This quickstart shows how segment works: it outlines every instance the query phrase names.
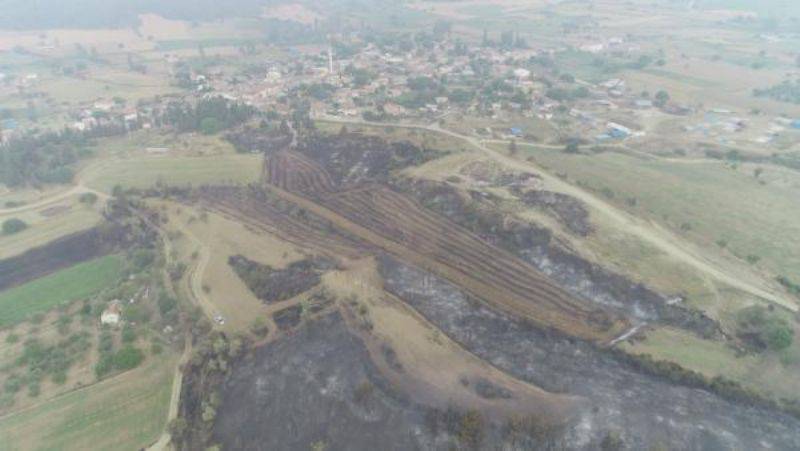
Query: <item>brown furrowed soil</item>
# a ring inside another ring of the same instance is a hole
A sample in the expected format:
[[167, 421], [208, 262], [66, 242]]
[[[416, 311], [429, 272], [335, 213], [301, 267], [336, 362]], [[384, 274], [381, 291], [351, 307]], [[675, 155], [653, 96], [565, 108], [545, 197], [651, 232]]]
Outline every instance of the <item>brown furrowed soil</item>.
[[[212, 208], [280, 231], [294, 242], [310, 245], [328, 254], [351, 256], [386, 252], [450, 280], [484, 301], [507, 312], [525, 318], [544, 328], [551, 327], [575, 336], [601, 342], [608, 342], [629, 327], [628, 321], [569, 294], [528, 263], [508, 252], [487, 242], [435, 212], [429, 211], [410, 198], [382, 184], [359, 179], [353, 189], [338, 189], [333, 177], [317, 163], [298, 152], [284, 150], [270, 156], [265, 162], [265, 190], [210, 189], [200, 190], [200, 198]], [[348, 176], [352, 179], [358, 164]]]

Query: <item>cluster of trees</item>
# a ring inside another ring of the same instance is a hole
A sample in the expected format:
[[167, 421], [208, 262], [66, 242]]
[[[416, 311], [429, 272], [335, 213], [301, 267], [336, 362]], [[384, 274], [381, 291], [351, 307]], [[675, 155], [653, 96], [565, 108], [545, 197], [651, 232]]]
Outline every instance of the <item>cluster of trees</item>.
[[588, 97], [590, 93], [588, 89], [584, 85], [573, 89], [555, 87], [547, 90], [544, 94], [549, 98], [558, 101], [569, 101]]
[[410, 91], [399, 96], [394, 100], [399, 104], [410, 109], [417, 109], [422, 107], [429, 103], [433, 103], [433, 98], [446, 95], [446, 90], [441, 83], [433, 78], [424, 76], [419, 76], [408, 79], [407, 84]]
[[519, 32], [512, 31], [510, 30], [501, 32], [498, 40], [492, 39], [487, 30], [483, 30], [482, 45], [485, 47], [494, 47], [504, 49], [512, 49], [516, 48], [520, 49], [524, 49], [529, 47], [525, 37], [520, 36]]
[[170, 125], [180, 132], [200, 131], [205, 134], [214, 134], [226, 129], [239, 125], [254, 117], [256, 111], [253, 107], [220, 97], [201, 98], [195, 105], [185, 101], [173, 101], [168, 104], [161, 118], [163, 124]]
[[[7, 370], [13, 371], [6, 380], [3, 388], [6, 395], [12, 396], [26, 386], [30, 397], [39, 396], [41, 383], [47, 376], [56, 384], [65, 384], [67, 377], [67, 372], [72, 365], [84, 356], [91, 346], [89, 334], [85, 332], [75, 333], [57, 343], [50, 345], [46, 345], [36, 338], [28, 339], [24, 344], [22, 353]], [[17, 368], [23, 371], [16, 372]]]
[[74, 175], [72, 167], [81, 159], [91, 155], [89, 137], [85, 134], [66, 129], [60, 132], [51, 132], [40, 134], [30, 133], [14, 139], [0, 147], [0, 182], [9, 186], [20, 186], [28, 184], [51, 183], [66, 183], [71, 182]]
[[618, 360], [645, 374], [663, 378], [675, 384], [702, 389], [715, 394], [725, 399], [744, 404], [783, 411], [800, 419], [800, 406], [797, 402], [785, 399], [777, 400], [767, 397], [756, 391], [744, 387], [740, 384], [723, 376], [718, 376], [711, 378], [695, 371], [689, 370], [673, 362], [657, 360], [648, 354], [635, 355], [616, 348], [606, 350]]
[[203, 338], [196, 347], [191, 358], [186, 365], [184, 382], [193, 402], [187, 402], [179, 417], [170, 422], [168, 427], [174, 444], [180, 449], [206, 449], [211, 439], [211, 432], [220, 402], [219, 387], [229, 373], [232, 364], [246, 354], [252, 344], [243, 336], [231, 336], [218, 332], [213, 332]]
[[27, 223], [17, 218], [9, 218], [3, 222], [2, 227], [2, 235], [10, 235], [18, 233], [24, 230], [28, 227]]
[[755, 89], [753, 93], [758, 97], [767, 97], [776, 100], [796, 104], [800, 104], [800, 80], [791, 81], [786, 80], [781, 83], [765, 89]]
[[99, 379], [114, 371], [126, 371], [135, 368], [141, 364], [145, 357], [143, 352], [133, 345], [129, 332], [126, 340], [126, 335], [122, 335], [124, 345], [120, 349], [115, 351], [113, 336], [109, 329], [101, 331], [98, 347], [100, 357], [94, 368], [95, 374]]
[[319, 283], [320, 278], [313, 260], [304, 260], [292, 263], [286, 269], [276, 270], [270, 267], [248, 259], [239, 255], [229, 257], [229, 264], [248, 287], [258, 298], [268, 302], [278, 302], [295, 296], [311, 288]]
[[737, 315], [737, 335], [747, 346], [756, 351], [772, 350], [777, 351], [788, 348], [793, 343], [794, 331], [789, 322], [777, 313], [759, 305], [755, 305], [741, 310]]
[[778, 276], [776, 279], [786, 290], [796, 296], [800, 296], [800, 284], [794, 282], [788, 278], [784, 276]]

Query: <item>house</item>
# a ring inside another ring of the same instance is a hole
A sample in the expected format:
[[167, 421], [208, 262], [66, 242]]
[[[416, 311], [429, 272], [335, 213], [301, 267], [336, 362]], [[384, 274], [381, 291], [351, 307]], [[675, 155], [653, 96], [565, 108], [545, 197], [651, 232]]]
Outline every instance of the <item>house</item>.
[[120, 323], [122, 314], [121, 303], [119, 300], [113, 300], [105, 310], [101, 314], [101, 324], [114, 326]]
[[602, 52], [605, 48], [605, 45], [601, 43], [597, 43], [593, 44], [586, 44], [579, 47], [579, 50], [590, 53], [595, 54]]
[[18, 127], [18, 123], [15, 119], [11, 118], [7, 118], [9, 119], [3, 119], [0, 123], [0, 130], [14, 130]]
[[523, 68], [518, 68], [513, 71], [514, 76], [520, 81], [529, 79], [531, 76], [531, 71]]
[[607, 123], [608, 133], [612, 138], [623, 139], [628, 137], [632, 134], [632, 130], [622, 125], [611, 122]]

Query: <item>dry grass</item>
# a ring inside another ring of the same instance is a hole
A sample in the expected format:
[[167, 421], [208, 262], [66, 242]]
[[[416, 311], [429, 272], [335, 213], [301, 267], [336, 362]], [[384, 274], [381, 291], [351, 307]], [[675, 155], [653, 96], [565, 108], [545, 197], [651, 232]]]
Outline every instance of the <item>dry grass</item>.
[[[325, 287], [340, 299], [357, 300], [358, 306], [346, 305], [351, 326], [358, 327], [359, 322], [368, 321], [373, 327], [366, 337], [374, 361], [378, 363], [384, 374], [404, 391], [427, 403], [446, 407], [454, 404], [465, 409], [476, 409], [487, 414], [500, 416], [517, 415], [531, 415], [554, 422], [564, 421], [578, 400], [569, 396], [552, 394], [532, 385], [514, 379], [464, 350], [398, 299], [383, 291], [382, 282], [372, 258], [349, 262], [347, 270], [327, 273], [323, 280]], [[472, 388], [464, 385], [463, 380], [473, 380], [484, 379], [514, 392], [514, 399], [488, 399], [478, 396]], [[385, 358], [385, 345], [393, 350], [396, 358], [395, 368], [398, 362], [404, 368], [401, 376]]]
[[723, 376], [736, 381], [756, 390], [765, 391], [775, 396], [791, 399], [800, 399], [800, 380], [795, 376], [800, 369], [800, 345], [796, 344], [783, 356], [771, 354], [738, 356], [734, 350], [719, 342], [704, 340], [684, 331], [668, 328], [658, 328], [647, 333], [644, 341], [624, 345], [625, 350], [639, 354], [650, 354], [656, 358], [678, 363], [686, 368], [700, 372], [709, 377]]
[[88, 449], [140, 449], [155, 441], [164, 430], [170, 397], [176, 357], [168, 352], [160, 356], [148, 358], [144, 366], [93, 385], [67, 393], [17, 412], [0, 418], [0, 435], [3, 439], [2, 448], [11, 451], [37, 449], [52, 449], [81, 451]]
[[179, 258], [184, 261], [192, 261], [192, 253], [198, 252], [197, 260], [204, 254], [208, 257], [199, 277], [201, 295], [208, 299], [214, 310], [224, 317], [226, 330], [242, 332], [247, 332], [257, 316], [265, 316], [270, 312], [266, 305], [252, 293], [228, 264], [228, 258], [233, 255], [243, 255], [252, 260], [278, 268], [284, 267], [290, 263], [303, 258], [297, 248], [266, 232], [253, 230], [238, 222], [211, 211], [205, 213], [206, 220], [200, 219], [203, 215], [199, 209], [171, 202], [161, 202], [156, 205], [164, 207], [169, 217], [168, 229], [180, 230], [185, 236], [178, 241]]
[[93, 227], [101, 220], [100, 205], [91, 207], [78, 202], [77, 195], [55, 204], [68, 207], [53, 215], [43, 215], [42, 212], [50, 209], [54, 205], [48, 205], [41, 208], [17, 214], [0, 215], [0, 222], [11, 217], [18, 218], [28, 223], [29, 227], [20, 233], [8, 236], [0, 235], [0, 258], [6, 258], [20, 254], [32, 248], [37, 247], [64, 236]]

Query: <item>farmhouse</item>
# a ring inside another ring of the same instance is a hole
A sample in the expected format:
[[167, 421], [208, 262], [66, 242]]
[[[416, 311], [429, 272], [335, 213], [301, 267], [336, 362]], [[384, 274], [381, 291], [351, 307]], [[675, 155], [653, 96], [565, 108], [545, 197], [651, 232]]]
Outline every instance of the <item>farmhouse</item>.
[[105, 310], [101, 314], [100, 320], [102, 325], [117, 325], [120, 323], [122, 314], [121, 306], [121, 302], [118, 300], [113, 300]]

